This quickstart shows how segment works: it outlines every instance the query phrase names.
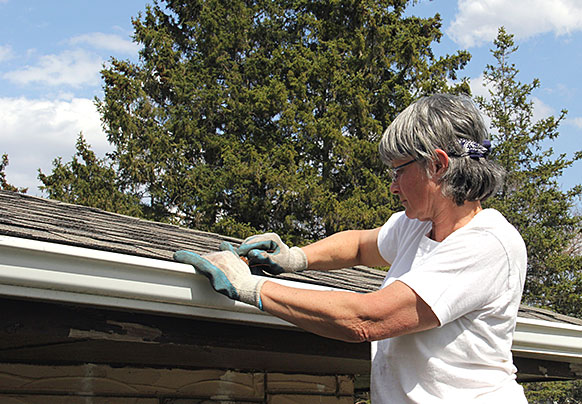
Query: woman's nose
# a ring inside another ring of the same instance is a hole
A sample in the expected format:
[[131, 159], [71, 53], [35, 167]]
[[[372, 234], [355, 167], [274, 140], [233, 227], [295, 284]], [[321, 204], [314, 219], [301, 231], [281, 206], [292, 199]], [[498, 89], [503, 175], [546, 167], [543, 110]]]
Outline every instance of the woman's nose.
[[397, 178], [393, 180], [390, 186], [390, 192], [394, 194], [398, 194], [399, 192], [399, 183], [398, 178]]

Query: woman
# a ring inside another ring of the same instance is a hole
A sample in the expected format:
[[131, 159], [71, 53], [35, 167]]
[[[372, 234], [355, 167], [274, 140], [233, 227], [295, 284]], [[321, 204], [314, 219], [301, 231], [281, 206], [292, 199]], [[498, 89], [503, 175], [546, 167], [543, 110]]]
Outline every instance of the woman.
[[233, 298], [246, 302], [319, 335], [353, 342], [372, 341], [372, 374], [371, 391], [373, 403], [480, 403], [501, 402], [526, 403], [523, 391], [517, 383], [510, 348], [526, 272], [526, 249], [518, 232], [495, 210], [482, 208], [481, 202], [494, 193], [502, 181], [503, 170], [486, 158], [489, 151], [485, 127], [478, 111], [467, 97], [448, 95], [435, 95], [418, 100], [399, 115], [384, 133], [380, 146], [380, 155], [393, 172], [392, 192], [398, 196], [405, 210], [395, 214], [380, 228], [341, 232], [302, 248], [289, 248], [273, 233], [249, 237], [236, 252], [247, 257], [251, 266], [259, 265], [274, 274], [306, 269], [325, 270], [361, 265], [391, 266], [381, 290], [365, 294], [314, 291], [291, 288], [251, 275], [249, 269], [232, 249], [201, 257], [188, 252], [176, 252], [177, 261], [190, 263], [209, 277], [215, 289]]

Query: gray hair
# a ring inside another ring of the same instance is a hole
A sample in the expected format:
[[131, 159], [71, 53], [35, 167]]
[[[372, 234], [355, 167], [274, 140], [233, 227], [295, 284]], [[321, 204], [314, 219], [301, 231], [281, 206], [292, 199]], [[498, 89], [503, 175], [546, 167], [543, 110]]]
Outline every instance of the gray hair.
[[482, 145], [488, 138], [487, 130], [479, 112], [469, 97], [446, 94], [438, 94], [427, 97], [423, 97], [407, 107], [403, 112], [399, 114], [385, 131], [380, 142], [379, 151], [381, 158], [385, 164], [389, 165], [395, 160], [400, 160], [412, 157], [422, 165], [430, 176], [429, 163], [437, 159], [436, 149], [443, 149], [449, 156], [449, 167], [439, 180], [445, 196], [453, 199], [458, 206], [463, 205], [465, 201], [483, 201], [495, 193], [502, 185], [505, 172], [501, 166], [485, 158], [468, 155], [463, 146], [465, 142], [462, 138]]

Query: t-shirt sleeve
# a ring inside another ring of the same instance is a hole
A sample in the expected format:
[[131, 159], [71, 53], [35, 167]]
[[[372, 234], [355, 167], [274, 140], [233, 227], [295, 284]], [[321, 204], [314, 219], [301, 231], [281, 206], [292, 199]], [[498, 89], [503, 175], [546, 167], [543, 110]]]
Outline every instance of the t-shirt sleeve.
[[471, 230], [445, 240], [429, 254], [415, 260], [410, 270], [398, 279], [410, 287], [431, 307], [442, 325], [454, 320], [491, 302], [503, 293], [509, 288], [509, 262], [508, 253], [499, 239], [493, 234], [487, 231]]
[[389, 219], [381, 228], [377, 238], [377, 244], [379, 252], [383, 259], [392, 264], [398, 252], [398, 242], [399, 222], [402, 222], [403, 213], [394, 213]]

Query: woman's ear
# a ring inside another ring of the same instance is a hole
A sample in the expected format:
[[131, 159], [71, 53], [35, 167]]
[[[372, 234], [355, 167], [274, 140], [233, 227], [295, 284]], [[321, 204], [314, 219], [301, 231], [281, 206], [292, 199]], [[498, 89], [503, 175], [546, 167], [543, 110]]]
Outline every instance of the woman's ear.
[[440, 149], [436, 149], [435, 151], [436, 157], [435, 162], [434, 160], [435, 168], [434, 174], [440, 177], [447, 171], [449, 164], [449, 158], [447, 154], [444, 150]]

